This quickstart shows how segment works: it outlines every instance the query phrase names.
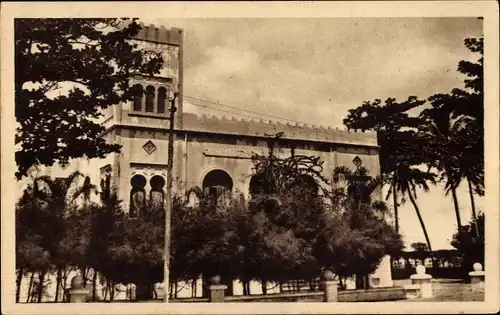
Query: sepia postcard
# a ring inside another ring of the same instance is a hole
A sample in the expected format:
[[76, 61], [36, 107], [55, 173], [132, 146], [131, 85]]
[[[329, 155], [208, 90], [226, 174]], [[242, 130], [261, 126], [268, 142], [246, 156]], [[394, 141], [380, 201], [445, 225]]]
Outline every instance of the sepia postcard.
[[498, 313], [500, 304], [499, 251], [499, 10], [496, 1], [365, 1], [41, 2], [2, 2], [1, 21], [1, 164], [2, 314], [175, 314]]

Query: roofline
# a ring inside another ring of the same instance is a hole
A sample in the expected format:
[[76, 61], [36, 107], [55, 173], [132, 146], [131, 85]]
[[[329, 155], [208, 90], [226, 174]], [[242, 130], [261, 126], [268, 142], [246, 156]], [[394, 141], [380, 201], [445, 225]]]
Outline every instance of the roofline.
[[[282, 141], [291, 141], [296, 142], [307, 143], [328, 144], [336, 146], [343, 146], [360, 148], [369, 149], [374, 149], [378, 151], [381, 147], [379, 145], [367, 144], [361, 144], [344, 142], [340, 142], [324, 141], [316, 139], [309, 139], [293, 138], [286, 137], [279, 139]], [[182, 135], [185, 134], [192, 134], [205, 135], [209, 134], [216, 135], [234, 137], [240, 137], [264, 140], [269, 139], [269, 137], [262, 135], [258, 135], [240, 134], [223, 132], [205, 131], [194, 130], [184, 129], [174, 129], [174, 133]], [[101, 137], [115, 129], [119, 128], [152, 131], [159, 131], [168, 134], [170, 128], [152, 127], [134, 125], [114, 124], [105, 130], [101, 135]]]

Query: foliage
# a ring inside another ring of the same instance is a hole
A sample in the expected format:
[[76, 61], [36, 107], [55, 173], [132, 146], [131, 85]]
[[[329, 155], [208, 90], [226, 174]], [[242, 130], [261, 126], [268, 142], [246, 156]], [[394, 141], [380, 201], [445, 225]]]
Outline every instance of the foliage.
[[[383, 202], [372, 200], [372, 196], [380, 186], [380, 178], [369, 178], [367, 171], [362, 167], [352, 171], [344, 167], [337, 167], [334, 171], [334, 178], [336, 182], [340, 182], [341, 175], [347, 185], [347, 190], [338, 189], [336, 192], [335, 205], [336, 210], [325, 217], [326, 221], [325, 228], [322, 232], [316, 247], [316, 252], [323, 265], [331, 269], [344, 279], [356, 275], [359, 279], [375, 271], [383, 256], [398, 253], [403, 247], [401, 237], [385, 220], [387, 208]], [[360, 283], [359, 286], [367, 286]]]
[[126, 213], [122, 212], [115, 215], [111, 234], [109, 240], [109, 244], [107, 251], [110, 261], [109, 267], [104, 274], [106, 278], [115, 282], [124, 284], [133, 283], [137, 285], [138, 291], [144, 290], [144, 292], [137, 293], [139, 299], [148, 298], [152, 297], [153, 284], [163, 280], [163, 260], [164, 238], [164, 209], [149, 202], [144, 208], [140, 210], [138, 217], [129, 217]]
[[[430, 189], [428, 184], [444, 180], [446, 193], [452, 192], [459, 231], [461, 224], [460, 214], [456, 189], [464, 179], [468, 182], [473, 216], [475, 217], [474, 193], [484, 195], [484, 138], [483, 133], [484, 119], [483, 76], [483, 38], [467, 38], [464, 42], [469, 49], [479, 55], [477, 62], [461, 60], [458, 65], [458, 71], [466, 76], [464, 81], [465, 89], [456, 88], [447, 93], [440, 93], [433, 95], [426, 100], [421, 100], [411, 95], [406, 101], [398, 102], [393, 98], [388, 98], [384, 103], [379, 99], [366, 102], [354, 109], [350, 109], [344, 123], [350, 130], [371, 130], [377, 132], [380, 149], [380, 164], [385, 183], [390, 185], [386, 199], [392, 194], [396, 229], [398, 231], [398, 205], [408, 197], [413, 204], [426, 238], [427, 245], [431, 251], [430, 242], [416, 202], [416, 188]], [[426, 172], [423, 167], [428, 167]]]
[[[451, 245], [455, 247], [463, 256], [463, 263], [464, 275], [471, 271], [474, 263], [479, 262], [484, 266], [485, 260], [485, 214], [479, 214], [476, 221], [472, 220], [469, 225], [465, 225], [460, 232], [455, 233], [451, 242]], [[478, 224], [478, 229], [476, 230], [474, 225]], [[480, 231], [478, 235], [476, 231]]]
[[16, 144], [20, 144], [20, 150], [16, 152], [16, 160], [18, 167], [17, 177], [22, 178], [31, 166], [40, 164], [50, 166], [57, 161], [65, 164], [69, 159], [85, 156], [89, 158], [102, 157], [111, 152], [117, 152], [120, 147], [114, 144], [108, 144], [99, 136], [105, 129], [95, 121], [102, 115], [101, 110], [131, 98], [129, 83], [130, 76], [135, 73], [144, 73], [150, 75], [157, 74], [163, 63], [162, 57], [156, 53], [139, 49], [128, 40], [138, 33], [140, 27], [134, 20], [124, 19], [56, 19], [15, 19], [15, 114], [19, 126], [16, 137]]
[[419, 252], [424, 252], [429, 250], [427, 244], [420, 242], [413, 242], [415, 243], [411, 243], [410, 246], [414, 251]]
[[[91, 185], [80, 186], [75, 182], [83, 175], [77, 171], [66, 178], [54, 179], [47, 176], [38, 177], [26, 188], [16, 206], [16, 268], [20, 272], [25, 271], [38, 272], [40, 276], [39, 283], [43, 285], [43, 278], [46, 273], [54, 270], [58, 271], [57, 287], [59, 286], [60, 276], [60, 270], [70, 266], [75, 266], [85, 268], [87, 264], [88, 245], [87, 240], [88, 230], [87, 217], [84, 212], [92, 207], [90, 205], [80, 210], [75, 201], [83, 194], [96, 189]], [[18, 284], [18, 291], [21, 284], [19, 279]]]

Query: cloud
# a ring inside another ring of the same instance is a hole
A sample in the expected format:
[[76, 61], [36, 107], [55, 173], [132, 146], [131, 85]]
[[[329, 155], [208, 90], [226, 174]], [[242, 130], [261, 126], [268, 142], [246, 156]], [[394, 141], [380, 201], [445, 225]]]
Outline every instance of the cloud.
[[[451, 88], [462, 86], [464, 77], [456, 71], [458, 62], [464, 59], [472, 60], [476, 57], [462, 43], [466, 37], [478, 37], [482, 35], [482, 21], [473, 18], [328, 18], [302, 19], [200, 19], [158, 20], [153, 23], [183, 28], [185, 32], [185, 94], [213, 102], [298, 121], [340, 127], [348, 109], [356, 107], [364, 101], [394, 97], [405, 101], [409, 95], [415, 95], [422, 99], [439, 92], [448, 92]], [[418, 202], [434, 248], [450, 248], [449, 241], [456, 230], [456, 221], [451, 197], [445, 197], [442, 187], [436, 186], [427, 193], [420, 192]], [[400, 226], [407, 244], [425, 240], [411, 203], [401, 206]], [[231, 110], [210, 103], [196, 102], [186, 97], [185, 111], [239, 117], [236, 113], [232, 114], [214, 109]], [[459, 195], [463, 225], [470, 219], [470, 203], [466, 188], [460, 186]], [[483, 199], [477, 197], [478, 208], [483, 207]]]
[[481, 35], [481, 23], [472, 18], [396, 18], [392, 19], [374, 18], [331, 18], [315, 19], [193, 19], [158, 21], [156, 23], [185, 28], [185, 94], [242, 108], [246, 108], [284, 118], [340, 127], [348, 109], [375, 98], [396, 97], [406, 99], [410, 94], [425, 98], [437, 92], [445, 92], [460, 84], [463, 79], [456, 71], [458, 61], [472, 56], [463, 45], [464, 37]]

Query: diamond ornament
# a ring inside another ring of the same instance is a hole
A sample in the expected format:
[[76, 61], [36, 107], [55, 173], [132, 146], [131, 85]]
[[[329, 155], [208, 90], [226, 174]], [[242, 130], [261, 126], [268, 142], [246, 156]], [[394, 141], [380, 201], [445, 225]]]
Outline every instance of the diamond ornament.
[[358, 157], [360, 156], [356, 156], [352, 161], [354, 165], [358, 168], [362, 165], [362, 160]]
[[150, 140], [143, 145], [143, 149], [149, 154], [152, 154], [156, 149], [157, 148], [151, 140]]

